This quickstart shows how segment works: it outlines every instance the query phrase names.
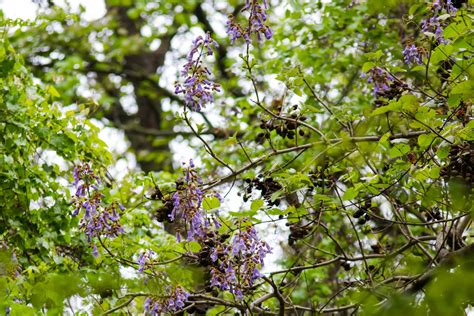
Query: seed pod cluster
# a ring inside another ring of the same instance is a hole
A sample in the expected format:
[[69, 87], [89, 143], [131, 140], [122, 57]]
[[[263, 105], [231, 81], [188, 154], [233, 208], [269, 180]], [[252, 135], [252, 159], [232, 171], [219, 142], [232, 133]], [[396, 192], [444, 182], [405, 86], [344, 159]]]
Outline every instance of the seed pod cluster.
[[370, 246], [373, 252], [377, 254], [379, 254], [383, 253], [383, 249], [382, 244], [381, 246], [378, 242], [377, 244], [371, 244]]
[[[298, 121], [303, 121], [307, 120], [307, 117], [296, 112], [285, 116], [286, 119], [281, 119], [272, 117], [268, 120], [261, 119], [260, 128], [265, 131], [257, 134], [257, 142], [262, 142], [265, 138], [268, 139], [270, 138], [270, 132], [275, 130], [277, 134], [283, 138], [294, 139], [297, 133], [301, 136], [306, 135], [303, 129], [298, 129], [299, 126]], [[291, 108], [296, 111], [299, 106], [295, 105]], [[281, 112], [281, 108], [277, 109], [277, 111]]]
[[359, 209], [352, 214], [353, 218], [358, 219], [357, 222], [358, 225], [363, 225], [367, 223], [371, 218], [368, 212], [372, 207], [371, 201], [367, 201], [366, 204], [358, 208]]
[[271, 196], [276, 192], [282, 189], [282, 185], [270, 177], [268, 178], [264, 178], [263, 175], [259, 175], [257, 178], [253, 179], [248, 178], [244, 180], [248, 185], [245, 193], [243, 197], [244, 202], [248, 201], [252, 192], [255, 189], [261, 192], [261, 195], [269, 205], [273, 206], [277, 206], [281, 203], [279, 199], [272, 201]]
[[317, 170], [309, 172], [309, 177], [314, 187], [319, 188], [331, 188], [334, 186], [335, 182], [329, 177], [328, 176], [326, 169], [322, 168], [321, 170]]
[[[159, 222], [172, 222], [170, 215], [174, 207], [172, 198], [172, 194], [164, 195], [157, 186], [151, 196], [151, 199], [160, 200], [163, 202], [163, 206], [157, 209], [155, 213], [155, 219]], [[184, 184], [184, 180], [179, 179], [175, 181], [175, 185], [177, 190], [182, 189]]]
[[474, 141], [466, 142], [452, 146], [448, 157], [450, 160], [449, 164], [442, 168], [439, 174], [448, 180], [451, 178], [458, 177], [471, 184], [474, 183]]
[[[217, 263], [212, 261], [211, 256], [211, 251], [219, 244], [223, 244], [231, 236], [228, 234], [217, 235], [211, 231], [206, 234], [204, 240], [200, 243], [203, 245], [200, 251], [195, 254], [198, 260], [200, 266], [216, 266]], [[225, 257], [225, 253], [220, 250], [217, 254], [218, 259], [222, 259]]]
[[343, 261], [341, 264], [341, 265], [344, 269], [345, 271], [349, 271], [352, 267], [350, 263], [346, 261]]
[[458, 120], [460, 120], [463, 125], [464, 126], [470, 122], [473, 118], [472, 113], [472, 105], [468, 105], [466, 102], [462, 101], [461, 100], [459, 107], [459, 108], [456, 113], [455, 116]]
[[432, 209], [424, 210], [422, 213], [428, 222], [433, 221], [442, 220], [443, 218], [442, 214], [441, 213], [438, 208], [434, 208]]
[[155, 215], [156, 220], [159, 222], [171, 222], [170, 215], [173, 209], [173, 202], [170, 197], [166, 198], [165, 198], [161, 201], [163, 201], [164, 205], [156, 210]]
[[289, 236], [288, 237], [288, 243], [291, 247], [298, 240], [302, 239], [307, 236], [310, 232], [310, 226], [306, 225], [302, 227], [300, 223], [291, 223], [289, 222], [285, 225], [289, 226], [290, 232]]
[[[381, 97], [390, 100], [398, 100], [401, 96], [404, 91], [408, 89], [408, 85], [406, 83], [399, 81], [392, 81], [394, 82], [390, 83], [389, 88], [378, 93], [378, 97]], [[377, 98], [377, 100], [375, 100], [375, 105], [378, 106], [386, 105], [386, 102]]]

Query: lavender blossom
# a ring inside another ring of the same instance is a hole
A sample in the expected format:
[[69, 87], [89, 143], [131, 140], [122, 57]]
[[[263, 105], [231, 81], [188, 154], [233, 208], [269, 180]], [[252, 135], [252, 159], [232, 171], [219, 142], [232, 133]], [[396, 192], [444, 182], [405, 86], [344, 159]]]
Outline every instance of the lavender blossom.
[[[457, 11], [452, 2], [452, 0], [447, 0], [445, 5], [444, 5], [446, 9], [446, 12], [452, 15], [455, 15]], [[440, 13], [442, 11], [443, 7], [443, 5], [440, 0], [434, 0], [431, 6], [432, 10], [436, 13]]]
[[403, 51], [404, 59], [406, 64], [410, 65], [411, 64], [421, 64], [423, 63], [422, 58], [422, 56], [418, 48], [413, 44], [408, 44]]
[[210, 79], [211, 73], [209, 69], [203, 65], [203, 61], [204, 57], [213, 55], [213, 49], [217, 49], [218, 45], [216, 41], [211, 38], [208, 32], [205, 37], [199, 36], [193, 41], [193, 45], [187, 57], [188, 62], [182, 68], [181, 75], [186, 77], [183, 85], [177, 83], [175, 86], [175, 94], [184, 94], [185, 102], [186, 106], [195, 111], [200, 111], [205, 105], [214, 101], [213, 92], [220, 92], [220, 85], [214, 82]]
[[168, 297], [164, 298], [152, 298], [148, 297], [145, 302], [144, 307], [146, 312], [152, 315], [161, 315], [161, 313], [173, 313], [177, 312], [181, 310], [185, 307], [185, 303], [189, 297], [189, 293], [183, 288], [180, 286], [178, 286], [173, 289]]
[[375, 67], [371, 69], [370, 69], [367, 74], [363, 74], [363, 76], [367, 76], [367, 81], [368, 83], [372, 83], [374, 86], [373, 90], [375, 98], [381, 95], [386, 91], [390, 89], [390, 84], [394, 81], [394, 77], [390, 74], [379, 67]]
[[440, 2], [440, 0], [434, 0], [431, 6], [432, 6], [432, 9], [436, 12], [438, 12], [442, 10], [442, 6]]
[[188, 166], [184, 171], [184, 180], [178, 181], [177, 190], [173, 195], [173, 210], [169, 216], [172, 221], [178, 219], [185, 222], [187, 230], [187, 240], [190, 241], [205, 237], [205, 228], [209, 225], [204, 212], [201, 207], [204, 195], [199, 186], [202, 182], [195, 169], [193, 161], [191, 159]]
[[210, 285], [229, 292], [236, 295], [238, 299], [242, 299], [244, 290], [249, 287], [253, 286], [256, 280], [263, 276], [258, 268], [264, 264], [264, 258], [271, 250], [267, 243], [259, 239], [257, 232], [253, 226], [246, 226], [238, 231], [232, 240], [231, 244], [226, 247], [223, 251], [216, 246], [211, 252], [211, 259], [215, 264], [211, 269], [211, 278]]
[[147, 250], [144, 252], [139, 256], [137, 260], [137, 263], [139, 266], [138, 272], [143, 272], [145, 269], [148, 262], [155, 254], [155, 252], [151, 250]]
[[455, 15], [457, 11], [457, 10], [454, 6], [451, 0], [447, 0], [446, 7], [448, 13], [452, 15]]
[[218, 288], [222, 290], [226, 290], [233, 294], [237, 294], [240, 299], [242, 295], [241, 286], [237, 278], [236, 273], [233, 265], [231, 261], [224, 261], [219, 265], [219, 269], [212, 267], [211, 270], [211, 276], [210, 285]]
[[237, 22], [235, 17], [233, 15], [229, 15], [227, 23], [227, 32], [233, 45], [236, 39], [244, 38], [247, 44], [251, 44], [251, 37], [254, 33], [260, 43], [262, 40], [262, 35], [268, 40], [272, 38], [273, 32], [271, 28], [267, 24], [266, 26], [267, 16], [265, 10], [268, 9], [268, 4], [266, 0], [262, 1], [254, 0], [251, 1], [247, 0], [245, 5], [241, 11], [248, 11], [249, 13], [248, 23], [245, 23], [246, 27], [245, 28]]
[[92, 255], [97, 258], [98, 257], [101, 255], [99, 253], [96, 245], [93, 245], [93, 248]]
[[234, 44], [236, 40], [244, 36], [244, 34], [246, 35], [245, 39], [247, 43], [250, 43], [250, 38], [247, 33], [243, 30], [240, 24], [239, 24], [235, 21], [235, 17], [233, 15], [229, 15], [226, 23], [227, 25], [227, 32], [230, 38], [232, 44]]
[[[100, 202], [90, 203], [85, 206], [86, 212], [80, 222], [82, 228], [85, 232], [88, 238], [88, 241], [91, 241], [93, 237], [97, 237], [104, 235], [110, 238], [115, 238], [121, 233], [123, 233], [123, 229], [119, 223], [120, 217], [117, 211], [118, 204], [114, 203], [104, 208], [100, 205], [98, 205]], [[94, 199], [98, 201], [97, 196], [102, 194], [96, 192]]]
[[[89, 164], [85, 163], [76, 166], [73, 171], [73, 183], [76, 188], [76, 192], [72, 199], [72, 203], [74, 207], [73, 215], [76, 216], [84, 209], [84, 214], [80, 221], [80, 228], [86, 233], [88, 241], [92, 242], [93, 237], [105, 235], [106, 237], [113, 238], [119, 235], [123, 230], [119, 222], [120, 218], [118, 209], [124, 211], [124, 206], [115, 202], [109, 205], [105, 206], [103, 202], [104, 195], [100, 192], [98, 184], [100, 184], [99, 178], [93, 171]], [[99, 255], [96, 245], [93, 245], [93, 253], [94, 257]]]
[[433, 16], [427, 20], [423, 20], [421, 21], [422, 31], [426, 33], [430, 33], [435, 35], [435, 37], [439, 43], [443, 43], [445, 44], [449, 42], [443, 37], [443, 30], [439, 21], [437, 17]]

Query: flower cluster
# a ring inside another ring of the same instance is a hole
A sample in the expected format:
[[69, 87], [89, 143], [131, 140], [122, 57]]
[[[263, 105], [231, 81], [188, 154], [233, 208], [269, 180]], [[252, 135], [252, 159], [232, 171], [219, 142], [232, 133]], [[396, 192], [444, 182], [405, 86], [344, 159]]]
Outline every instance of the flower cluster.
[[452, 0], [447, 0], [445, 4], [443, 5], [440, 0], [434, 0], [431, 7], [432, 7], [432, 10], [436, 13], [440, 13], [444, 7], [446, 8], [446, 12], [452, 15], [455, 15], [457, 11], [452, 2]]
[[[423, 32], [428, 35], [433, 36], [436, 40], [438, 44], [446, 44], [449, 42], [443, 36], [443, 24], [437, 16], [444, 10], [453, 17], [455, 15], [457, 10], [454, 6], [451, 0], [442, 1], [438, 0], [434, 0], [430, 6], [432, 14], [432, 16], [428, 18], [421, 21], [421, 27]], [[404, 59], [406, 64], [422, 64], [423, 54], [425, 53], [422, 48], [416, 47], [414, 43], [408, 42], [403, 51]], [[440, 19], [443, 21], [445, 19]]]
[[375, 98], [376, 97], [383, 95], [386, 91], [390, 90], [390, 84], [394, 81], [394, 77], [390, 74], [379, 67], [374, 67], [369, 70], [367, 74], [363, 74], [363, 77], [367, 75], [367, 82], [372, 83], [374, 87], [373, 90]]
[[267, 243], [259, 239], [256, 231], [253, 226], [247, 226], [241, 228], [234, 237], [231, 244], [225, 248], [215, 247], [211, 254], [211, 258], [215, 265], [211, 269], [211, 285], [230, 292], [234, 294], [239, 298], [243, 298], [243, 289], [251, 287], [258, 278], [263, 277], [258, 266], [263, 266], [265, 256], [272, 251]]
[[194, 111], [200, 111], [206, 104], [214, 101], [213, 91], [220, 92], [220, 85], [214, 82], [210, 79], [211, 73], [209, 69], [203, 64], [203, 59], [207, 56], [213, 55], [213, 47], [215, 50], [218, 46], [217, 42], [211, 38], [208, 32], [205, 37], [199, 36], [193, 41], [193, 45], [187, 57], [187, 62], [182, 68], [181, 75], [186, 77], [184, 84], [175, 83], [175, 93], [178, 94], [183, 93], [185, 98], [185, 105]]
[[[89, 242], [91, 242], [93, 237], [104, 235], [110, 238], [118, 236], [123, 230], [119, 222], [120, 221], [119, 210], [123, 212], [124, 208], [121, 204], [114, 202], [105, 206], [102, 200], [104, 196], [99, 190], [100, 181], [98, 176], [94, 173], [89, 164], [84, 163], [75, 167], [73, 173], [74, 182], [73, 183], [76, 188], [76, 192], [72, 199], [72, 203], [75, 209], [73, 213], [74, 216], [78, 215], [81, 210], [84, 210], [84, 214], [80, 221], [80, 227], [86, 234]], [[98, 256], [97, 246], [93, 244], [93, 255]]]
[[139, 266], [138, 272], [142, 272], [145, 270], [147, 263], [155, 254], [155, 252], [151, 250], [147, 250], [141, 254], [138, 259], [137, 262]]
[[232, 250], [231, 252], [233, 256], [237, 257], [239, 256], [243, 258], [251, 257], [255, 263], [263, 265], [263, 260], [266, 254], [271, 252], [270, 248], [266, 242], [260, 240], [254, 227], [252, 226], [247, 226], [240, 229], [233, 239], [232, 244]]
[[[202, 264], [210, 266], [211, 280], [211, 285], [230, 292], [241, 298], [243, 290], [253, 285], [256, 279], [262, 276], [258, 268], [263, 265], [263, 259], [271, 250], [267, 243], [259, 239], [255, 227], [241, 223], [241, 228], [237, 231], [231, 242], [228, 234], [221, 233], [219, 229], [222, 225], [214, 214], [207, 214], [202, 207], [202, 203], [205, 197], [216, 197], [221, 200], [219, 193], [212, 193], [204, 194], [199, 187], [202, 182], [191, 159], [189, 163], [184, 170], [184, 178], [177, 181], [177, 191], [173, 194], [174, 207], [170, 215], [171, 221], [181, 221], [182, 225], [187, 231], [187, 240], [199, 242], [202, 250], [197, 255]], [[139, 263], [144, 267], [146, 259], [144, 255]], [[176, 240], [180, 241], [179, 232]]]
[[147, 298], [145, 302], [144, 307], [147, 313], [153, 315], [161, 315], [161, 313], [177, 312], [185, 307], [185, 303], [189, 296], [189, 294], [185, 289], [180, 286], [173, 289], [168, 297], [164, 298]]
[[410, 65], [411, 64], [421, 64], [423, 63], [422, 54], [419, 48], [418, 48], [412, 43], [408, 43], [403, 51], [404, 59], [406, 64]]
[[[204, 228], [209, 225], [204, 212], [201, 208], [201, 206], [203, 199], [203, 193], [199, 187], [202, 182], [195, 169], [194, 162], [190, 160], [189, 164], [184, 171], [184, 179], [177, 180], [177, 190], [172, 197], [173, 201], [173, 210], [169, 216], [172, 221], [178, 218], [184, 222], [187, 230], [187, 240], [190, 241], [195, 240], [205, 235]], [[178, 231], [177, 236], [178, 241], [181, 239]]]
[[439, 43], [443, 43], [445, 44], [449, 42], [443, 37], [443, 30], [439, 21], [437, 17], [435, 16], [434, 16], [426, 20], [422, 20], [421, 24], [423, 32], [428, 33], [434, 34], [436, 39]]
[[434, 34], [435, 37], [438, 43], [443, 44], [447, 44], [448, 42], [443, 36], [443, 26], [437, 16], [441, 13], [444, 8], [450, 16], [455, 16], [457, 11], [456, 7], [453, 4], [451, 0], [442, 1], [438, 0], [434, 0], [431, 6], [432, 12], [433, 12], [433, 16], [427, 19], [421, 21], [421, 26], [424, 33]]
[[229, 34], [231, 42], [234, 43], [236, 39], [240, 38], [244, 38], [247, 43], [250, 44], [252, 34], [256, 35], [259, 42], [262, 40], [262, 35], [267, 39], [271, 39], [273, 35], [272, 29], [266, 24], [267, 18], [265, 11], [268, 7], [267, 0], [263, 0], [263, 5], [257, 0], [247, 0], [245, 5], [241, 11], [248, 11], [249, 13], [248, 25], [244, 27], [238, 23], [233, 15], [229, 15], [227, 23], [227, 33]]

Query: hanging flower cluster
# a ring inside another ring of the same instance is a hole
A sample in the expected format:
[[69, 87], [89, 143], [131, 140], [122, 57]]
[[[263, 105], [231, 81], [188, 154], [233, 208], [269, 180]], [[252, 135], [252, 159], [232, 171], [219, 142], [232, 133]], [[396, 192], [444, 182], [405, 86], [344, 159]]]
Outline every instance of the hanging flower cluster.
[[211, 260], [215, 263], [211, 270], [211, 285], [217, 287], [222, 290], [227, 290], [236, 295], [240, 300], [243, 296], [243, 290], [252, 286], [257, 279], [263, 276], [258, 268], [264, 264], [264, 259], [267, 254], [271, 253], [271, 249], [267, 243], [259, 239], [256, 231], [253, 226], [247, 226], [241, 228], [234, 237], [231, 244], [226, 247], [218, 246], [213, 249], [211, 255]]
[[457, 10], [454, 6], [452, 2], [452, 0], [448, 0], [442, 3], [441, 2], [440, 0], [434, 0], [431, 6], [432, 10], [436, 13], [440, 13], [444, 7], [446, 10], [446, 12], [452, 15], [455, 15]]
[[199, 36], [193, 41], [193, 45], [187, 57], [187, 62], [183, 67], [181, 74], [182, 76], [186, 77], [184, 84], [175, 83], [175, 94], [184, 94], [185, 102], [186, 106], [195, 111], [200, 111], [206, 104], [214, 101], [213, 92], [220, 92], [220, 85], [210, 80], [211, 74], [210, 70], [203, 64], [203, 59], [207, 56], [213, 55], [213, 49], [217, 49], [218, 45], [216, 41], [212, 39], [208, 32], [205, 37]]
[[[184, 171], [184, 179], [177, 180], [177, 190], [172, 197], [173, 201], [173, 210], [169, 216], [172, 221], [178, 218], [186, 224], [187, 234], [187, 240], [190, 241], [196, 240], [205, 236], [205, 232], [204, 229], [209, 225], [205, 214], [201, 207], [203, 199], [203, 193], [199, 187], [202, 183], [201, 179], [196, 172], [194, 164], [192, 160], [190, 160], [189, 165]], [[178, 231], [177, 236], [178, 242], [180, 239], [180, 235]]]
[[443, 37], [443, 30], [439, 21], [437, 17], [435, 16], [434, 16], [426, 20], [422, 20], [421, 24], [422, 30], [425, 33], [430, 33], [435, 35], [436, 40], [440, 43], [441, 43], [445, 44], [449, 42]]
[[147, 250], [141, 254], [138, 259], [137, 262], [139, 266], [138, 272], [143, 272], [145, 269], [149, 260], [156, 254], [154, 251], [150, 250]]
[[[77, 216], [84, 209], [84, 214], [80, 221], [80, 227], [86, 234], [89, 242], [92, 242], [92, 238], [104, 235], [110, 238], [118, 236], [123, 230], [119, 222], [120, 221], [119, 210], [123, 212], [124, 208], [121, 204], [114, 202], [105, 206], [102, 200], [104, 196], [99, 190], [100, 181], [99, 178], [93, 171], [88, 163], [83, 163], [74, 167], [73, 175], [74, 181], [73, 183], [76, 188], [76, 192], [72, 199], [72, 203], [75, 209], [72, 215]], [[98, 257], [98, 251], [96, 245], [93, 245], [93, 255]]]
[[[220, 195], [214, 192], [205, 194], [200, 189], [202, 182], [191, 159], [184, 169], [184, 178], [177, 180], [177, 190], [172, 197], [174, 206], [170, 216], [171, 221], [181, 225], [182, 229], [187, 230], [187, 241], [195, 241], [201, 245], [201, 250], [197, 255], [203, 265], [209, 266], [211, 275], [210, 284], [222, 290], [227, 290], [241, 299], [245, 289], [252, 286], [256, 280], [262, 276], [259, 269], [264, 264], [264, 257], [272, 251], [265, 241], [260, 240], [254, 227], [240, 223], [239, 228], [231, 239], [229, 234], [221, 233], [219, 229], [222, 225], [216, 214], [208, 214], [202, 207], [203, 200], [207, 197], [216, 197], [221, 200]], [[146, 251], [139, 257], [138, 263], [142, 272], [151, 256]], [[180, 242], [180, 232], [177, 232], [177, 241]]]
[[189, 294], [185, 289], [180, 286], [173, 289], [168, 297], [164, 298], [147, 298], [144, 305], [145, 309], [148, 314], [155, 315], [161, 315], [161, 313], [171, 313], [176, 312], [184, 308], [185, 303], [189, 296]]
[[443, 1], [438, 0], [434, 0], [431, 6], [431, 10], [434, 15], [429, 18], [421, 21], [421, 28], [424, 33], [434, 34], [435, 38], [439, 44], [446, 44], [449, 42], [443, 36], [443, 24], [447, 20], [440, 21], [439, 17], [443, 10], [448, 14], [452, 16], [456, 15], [457, 10], [454, 6], [451, 0]]
[[[443, 25], [438, 16], [442, 13], [446, 12], [448, 15], [455, 16], [457, 10], [454, 6], [451, 0], [443, 1], [438, 0], [434, 0], [430, 7], [432, 14], [430, 17], [421, 21], [421, 27], [422, 31], [426, 34], [432, 34], [436, 40], [437, 44], [446, 44], [449, 42], [443, 36]], [[405, 63], [409, 65], [414, 64], [423, 64], [423, 56], [425, 53], [423, 47], [417, 47], [413, 42], [409, 41], [404, 48], [403, 53]]]
[[417, 48], [414, 43], [408, 43], [403, 51], [404, 59], [405, 63], [409, 65], [412, 64], [422, 64], [423, 62], [421, 49]]
[[386, 91], [390, 90], [390, 84], [394, 81], [394, 77], [383, 69], [379, 67], [374, 67], [369, 70], [367, 74], [363, 74], [362, 76], [367, 78], [367, 82], [373, 84], [373, 88], [374, 96], [377, 97], [383, 95]]
[[267, 18], [265, 11], [268, 7], [267, 0], [263, 0], [262, 3], [257, 0], [246, 0], [246, 3], [241, 12], [249, 11], [248, 25], [245, 27], [238, 23], [233, 15], [229, 15], [227, 23], [227, 32], [233, 45], [236, 39], [243, 38], [250, 45], [252, 33], [256, 35], [259, 42], [262, 41], [263, 35], [268, 40], [272, 38], [273, 32], [271, 28], [266, 24]]

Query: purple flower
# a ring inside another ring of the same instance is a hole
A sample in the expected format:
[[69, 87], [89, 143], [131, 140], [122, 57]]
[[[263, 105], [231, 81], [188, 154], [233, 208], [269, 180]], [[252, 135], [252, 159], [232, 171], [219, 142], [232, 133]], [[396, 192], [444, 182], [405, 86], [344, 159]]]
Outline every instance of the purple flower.
[[236, 39], [244, 38], [248, 45], [251, 43], [251, 37], [254, 33], [260, 43], [263, 34], [267, 40], [272, 39], [273, 33], [270, 27], [266, 25], [267, 17], [265, 10], [268, 9], [268, 4], [266, 0], [262, 1], [263, 5], [257, 0], [252, 1], [246, 1], [246, 3], [242, 10], [243, 12], [248, 11], [249, 13], [248, 23], [244, 23], [245, 27], [238, 23], [233, 15], [229, 15], [227, 23], [227, 32], [233, 45]]
[[164, 298], [152, 298], [148, 297], [145, 301], [144, 308], [146, 312], [152, 315], [161, 315], [161, 313], [173, 313], [177, 312], [181, 310], [185, 307], [185, 303], [189, 297], [189, 293], [183, 288], [180, 286], [178, 286], [173, 289], [168, 297]]
[[[83, 208], [84, 214], [80, 221], [80, 227], [86, 234], [89, 242], [91, 242], [93, 237], [104, 235], [111, 238], [118, 236], [123, 230], [119, 222], [120, 217], [116, 209], [124, 210], [123, 206], [115, 202], [107, 206], [103, 206], [103, 195], [99, 189], [100, 182], [98, 177], [93, 171], [89, 164], [85, 163], [75, 166], [73, 172], [74, 184], [76, 188], [76, 192], [72, 199], [72, 203], [74, 207], [73, 215], [77, 216]], [[93, 255], [98, 254], [97, 249], [93, 248]]]
[[194, 167], [194, 163], [191, 159], [184, 171], [184, 180], [177, 180], [177, 191], [172, 195], [173, 205], [173, 209], [169, 216], [170, 220], [174, 221], [177, 220], [183, 222], [187, 231], [187, 240], [189, 241], [198, 240], [204, 238], [209, 227], [209, 221], [205, 212], [202, 208], [202, 202], [204, 198], [204, 194], [199, 187], [202, 182]]
[[213, 262], [216, 262], [218, 258], [218, 248], [216, 247], [214, 247], [211, 253], [210, 257]]
[[217, 42], [211, 38], [208, 32], [205, 37], [199, 36], [193, 41], [193, 45], [187, 56], [188, 61], [182, 68], [181, 75], [187, 77], [182, 85], [178, 83], [175, 86], [175, 94], [184, 94], [185, 103], [187, 107], [194, 111], [200, 111], [206, 104], [214, 101], [213, 92], [220, 92], [220, 85], [211, 81], [210, 79], [211, 73], [207, 67], [203, 65], [203, 61], [204, 57], [213, 55], [213, 49], [216, 49], [218, 46]]
[[390, 89], [390, 84], [394, 81], [394, 77], [390, 74], [381, 68], [376, 66], [368, 71], [368, 73], [361, 76], [367, 77], [367, 82], [373, 84], [374, 88], [373, 87], [374, 96], [376, 97], [380, 96], [384, 92]]
[[137, 263], [139, 266], [138, 272], [142, 272], [145, 270], [147, 262], [155, 255], [155, 252], [151, 250], [147, 250], [140, 254], [140, 255], [137, 260]]
[[[455, 15], [457, 10], [452, 3], [452, 0], [447, 0], [445, 5], [447, 13], [452, 14], [450, 15]], [[439, 13], [442, 11], [443, 7], [443, 5], [440, 0], [434, 0], [432, 4], [432, 9], [435, 13]]]
[[232, 44], [234, 44], [236, 39], [240, 38], [242, 37], [244, 32], [239, 24], [236, 23], [234, 17], [231, 15], [230, 14], [226, 23], [227, 25], [227, 32], [230, 38]]
[[239, 255], [242, 257], [251, 257], [254, 262], [263, 265], [263, 260], [266, 255], [272, 251], [266, 242], [259, 239], [256, 231], [253, 226], [247, 226], [238, 232], [238, 233], [234, 238], [232, 244], [232, 255]]
[[413, 44], [409, 44], [404, 48], [403, 52], [405, 63], [409, 65], [412, 64], [421, 64], [423, 63], [421, 54], [417, 47]]
[[443, 38], [443, 30], [439, 21], [437, 17], [433, 16], [427, 20], [423, 20], [421, 21], [422, 31], [426, 33], [431, 33], [435, 35], [435, 37], [439, 43], [443, 43], [446, 44], [449, 42]]
[[221, 252], [221, 256], [218, 255], [218, 247], [213, 248], [211, 252], [211, 258], [216, 264], [211, 269], [211, 278], [210, 285], [217, 287], [222, 290], [226, 290], [236, 295], [238, 300], [243, 298], [243, 291], [248, 287], [252, 286], [257, 279], [263, 276], [260, 272], [259, 266], [263, 266], [264, 258], [271, 250], [267, 243], [259, 239], [258, 235], [253, 226], [247, 226], [240, 229], [234, 236], [230, 244]]
[[451, 0], [447, 0], [446, 6], [447, 10], [448, 13], [452, 15], [455, 15], [457, 11], [457, 10], [452, 3], [452, 1]]
[[98, 251], [97, 247], [94, 243], [93, 248], [92, 255], [97, 258], [97, 257], [101, 256], [100, 255]]

